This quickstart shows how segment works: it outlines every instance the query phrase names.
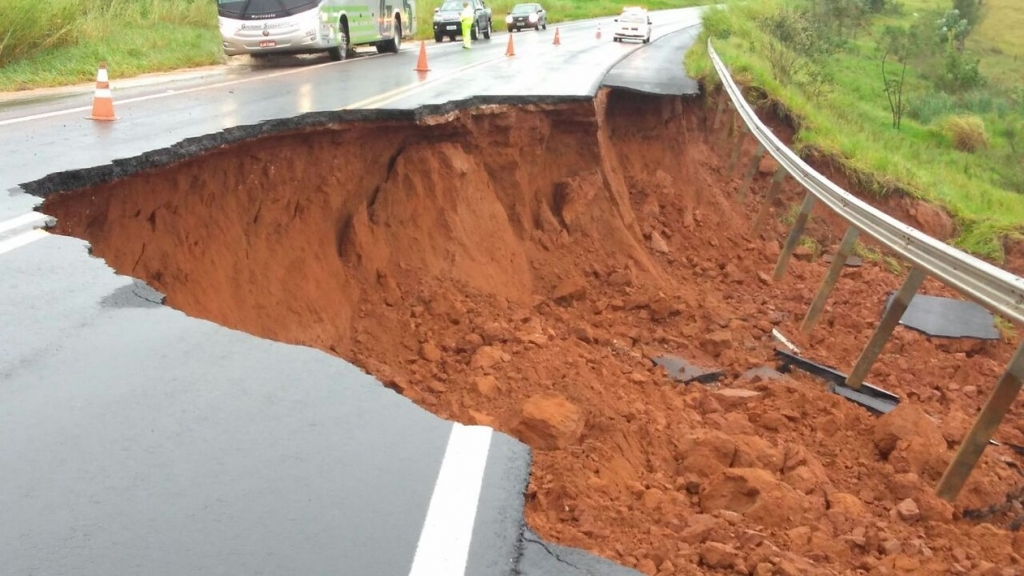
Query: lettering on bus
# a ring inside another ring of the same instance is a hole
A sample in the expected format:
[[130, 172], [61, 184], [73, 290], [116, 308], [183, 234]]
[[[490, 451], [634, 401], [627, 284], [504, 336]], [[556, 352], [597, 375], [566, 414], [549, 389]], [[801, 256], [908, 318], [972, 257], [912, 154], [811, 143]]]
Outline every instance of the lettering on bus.
[[246, 24], [243, 23], [240, 27], [240, 30], [263, 30], [284, 27], [288, 25], [287, 23], [279, 22], [277, 23]]

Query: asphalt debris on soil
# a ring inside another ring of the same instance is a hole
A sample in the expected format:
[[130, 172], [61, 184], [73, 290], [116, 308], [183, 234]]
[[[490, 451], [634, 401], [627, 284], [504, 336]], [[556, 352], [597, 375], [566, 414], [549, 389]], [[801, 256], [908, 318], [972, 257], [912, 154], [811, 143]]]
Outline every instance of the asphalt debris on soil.
[[[971, 338], [985, 340], [998, 340], [1002, 337], [996, 326], [993, 314], [976, 303], [959, 299], [918, 294], [914, 296], [900, 320], [900, 324], [934, 337], [955, 338]], [[886, 302], [886, 309], [890, 304], [894, 294], [891, 292]]]
[[702, 366], [675, 355], [663, 354], [652, 358], [653, 363], [666, 369], [670, 377], [684, 384], [695, 382], [707, 384], [716, 382], [725, 375], [725, 371], [717, 368]]

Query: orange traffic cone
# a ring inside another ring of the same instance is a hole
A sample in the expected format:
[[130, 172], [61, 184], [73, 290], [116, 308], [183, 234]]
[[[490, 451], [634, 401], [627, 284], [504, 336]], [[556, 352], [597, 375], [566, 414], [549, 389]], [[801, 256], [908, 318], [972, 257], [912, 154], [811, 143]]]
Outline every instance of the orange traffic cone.
[[597, 39], [601, 39], [601, 26], [599, 22], [597, 26], [596, 37]]
[[427, 56], [425, 48], [425, 41], [421, 41], [421, 46], [417, 65], [414, 71], [422, 72], [426, 72], [430, 70], [427, 63]]
[[554, 40], [553, 44], [556, 45], [561, 45], [560, 38], [559, 28], [556, 27], [556, 31], [554, 36]]
[[109, 82], [108, 75], [105, 63], [100, 63], [97, 76], [97, 80], [91, 115], [86, 118], [91, 119], [105, 121], [111, 121], [116, 119], [114, 112], [111, 92], [109, 86]]
[[515, 54], [513, 36], [510, 32], [506, 53], [506, 56], [514, 56]]

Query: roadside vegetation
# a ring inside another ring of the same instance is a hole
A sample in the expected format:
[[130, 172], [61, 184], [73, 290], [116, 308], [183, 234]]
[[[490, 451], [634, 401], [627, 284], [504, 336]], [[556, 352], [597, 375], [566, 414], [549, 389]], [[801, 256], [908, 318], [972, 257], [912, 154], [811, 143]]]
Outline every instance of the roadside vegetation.
[[104, 60], [119, 78], [145, 73], [214, 64], [221, 59], [216, 16], [216, 3], [210, 0], [3, 0], [0, 21], [0, 92], [48, 86], [54, 86], [95, 80], [98, 63]]
[[713, 86], [717, 81], [705, 47], [708, 37], [739, 83], [749, 86], [748, 99], [790, 119], [798, 130], [794, 145], [799, 153], [835, 160], [857, 184], [879, 195], [900, 191], [943, 205], [956, 219], [960, 233], [953, 243], [980, 256], [1002, 262], [1004, 237], [1020, 238], [1024, 227], [1024, 36], [1020, 33], [1024, 18], [1015, 0], [764, 0], [734, 0], [725, 8], [708, 9], [701, 41], [687, 55], [688, 71]]
[[[147, 73], [216, 64], [224, 61], [217, 26], [216, 1], [208, 0], [3, 0], [0, 12], [0, 91], [10, 91], [94, 81], [99, 62], [106, 61], [113, 77], [123, 78]], [[555, 0], [544, 2], [550, 23], [615, 14], [625, 5], [637, 4], [626, 0]], [[419, 38], [431, 38], [433, 11], [443, 0], [418, 0]], [[518, 2], [503, 0], [490, 1], [496, 30], [504, 29], [504, 15]], [[641, 3], [652, 10], [704, 4], [704, 0], [653, 0]]]

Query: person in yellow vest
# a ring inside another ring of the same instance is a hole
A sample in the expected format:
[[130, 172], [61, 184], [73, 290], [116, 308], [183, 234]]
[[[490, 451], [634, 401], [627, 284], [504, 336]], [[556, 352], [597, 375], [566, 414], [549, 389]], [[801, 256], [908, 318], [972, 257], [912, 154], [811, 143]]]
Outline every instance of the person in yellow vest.
[[463, 48], [467, 49], [471, 48], [471, 35], [473, 23], [475, 16], [475, 11], [469, 1], [464, 1], [464, 8], [461, 14], [461, 21], [464, 45]]

